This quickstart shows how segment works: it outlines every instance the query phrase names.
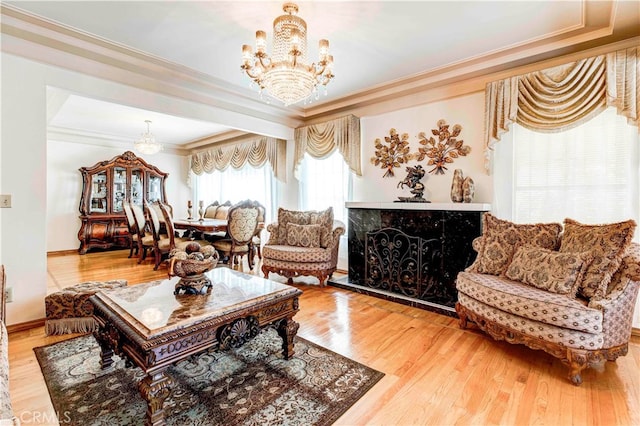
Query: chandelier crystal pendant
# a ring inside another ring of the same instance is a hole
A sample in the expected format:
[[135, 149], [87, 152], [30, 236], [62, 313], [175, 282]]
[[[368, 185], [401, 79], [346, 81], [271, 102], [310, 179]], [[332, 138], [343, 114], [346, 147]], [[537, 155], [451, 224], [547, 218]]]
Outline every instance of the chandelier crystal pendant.
[[333, 56], [329, 54], [329, 41], [324, 39], [319, 41], [319, 62], [307, 65], [307, 26], [305, 21], [297, 16], [298, 6], [294, 3], [287, 2], [283, 6], [283, 10], [286, 14], [276, 18], [273, 23], [273, 51], [271, 56], [267, 53], [266, 32], [262, 31], [256, 31], [256, 50], [254, 54], [250, 45], [242, 45], [242, 54], [243, 62], [241, 67], [259, 88], [260, 92], [265, 89], [270, 96], [283, 102], [285, 106], [291, 105], [318, 94], [318, 86], [326, 86], [334, 76], [333, 72]]
[[147, 131], [141, 135], [140, 139], [134, 142], [134, 146], [136, 150], [143, 154], [150, 155], [156, 154], [163, 149], [163, 145], [157, 142], [154, 137], [150, 130], [151, 120], [145, 120], [145, 123], [147, 123]]

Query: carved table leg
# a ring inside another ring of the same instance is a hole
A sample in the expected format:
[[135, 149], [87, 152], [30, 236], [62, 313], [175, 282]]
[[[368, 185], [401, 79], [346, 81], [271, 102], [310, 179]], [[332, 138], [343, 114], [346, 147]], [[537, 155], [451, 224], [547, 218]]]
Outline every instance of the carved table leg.
[[100, 365], [103, 370], [109, 367], [113, 364], [113, 358], [114, 353], [113, 346], [115, 343], [113, 336], [110, 336], [107, 330], [103, 328], [101, 328], [94, 332], [94, 336], [99, 345], [101, 349], [100, 361]]
[[167, 375], [163, 370], [146, 376], [139, 382], [138, 386], [142, 396], [147, 402], [147, 409], [145, 423], [148, 426], [158, 426], [165, 425], [164, 412], [163, 407], [165, 399], [170, 395], [172, 387], [174, 383], [172, 378]]
[[278, 334], [282, 338], [283, 342], [282, 346], [284, 358], [288, 360], [294, 355], [294, 339], [297, 333], [299, 326], [300, 325], [291, 318], [285, 318], [280, 321], [277, 328]]

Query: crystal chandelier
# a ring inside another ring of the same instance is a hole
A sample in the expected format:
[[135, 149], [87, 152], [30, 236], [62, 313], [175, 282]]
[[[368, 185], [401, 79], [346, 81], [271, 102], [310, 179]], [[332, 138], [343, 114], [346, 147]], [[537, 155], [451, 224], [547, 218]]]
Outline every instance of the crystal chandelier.
[[329, 48], [329, 41], [324, 39], [319, 41], [319, 62], [308, 65], [306, 61], [307, 45], [307, 26], [305, 21], [297, 16], [298, 6], [294, 3], [284, 3], [283, 10], [286, 14], [275, 18], [273, 25], [273, 53], [270, 57], [266, 51], [266, 31], [256, 31], [256, 53], [252, 52], [251, 45], [242, 45], [242, 54], [243, 62], [241, 67], [259, 88], [260, 92], [264, 89], [273, 97], [281, 101], [287, 106], [307, 99], [314, 94], [318, 97], [318, 89], [319, 85], [326, 86], [334, 76], [332, 72], [333, 68], [333, 56], [328, 54]]
[[135, 149], [141, 153], [148, 155], [152, 155], [157, 153], [163, 149], [163, 145], [157, 142], [154, 137], [150, 130], [151, 120], [145, 120], [145, 123], [147, 123], [147, 131], [141, 135], [140, 139], [134, 142]]

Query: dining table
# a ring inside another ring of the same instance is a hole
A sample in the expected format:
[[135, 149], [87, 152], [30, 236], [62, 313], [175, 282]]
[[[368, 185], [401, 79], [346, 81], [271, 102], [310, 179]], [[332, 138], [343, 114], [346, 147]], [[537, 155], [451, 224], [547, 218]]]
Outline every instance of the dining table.
[[220, 232], [226, 232], [228, 224], [228, 219], [210, 219], [174, 219], [173, 222], [175, 229], [191, 229], [207, 233]]

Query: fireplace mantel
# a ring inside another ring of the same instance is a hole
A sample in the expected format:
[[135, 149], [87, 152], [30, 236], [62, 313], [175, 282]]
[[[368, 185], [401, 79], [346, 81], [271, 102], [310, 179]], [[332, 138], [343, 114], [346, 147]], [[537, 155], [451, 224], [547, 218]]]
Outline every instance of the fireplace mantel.
[[450, 315], [455, 315], [454, 305], [457, 300], [455, 281], [458, 272], [464, 269], [474, 261], [476, 254], [472, 247], [472, 240], [481, 234], [482, 214], [492, 207], [487, 203], [418, 203], [396, 202], [348, 202], [348, 255], [349, 273], [347, 277], [328, 280], [333, 285]]
[[491, 207], [491, 204], [481, 203], [422, 203], [400, 202], [346, 202], [346, 207], [349, 209], [366, 209], [389, 210], [431, 210], [454, 211], [489, 211]]

